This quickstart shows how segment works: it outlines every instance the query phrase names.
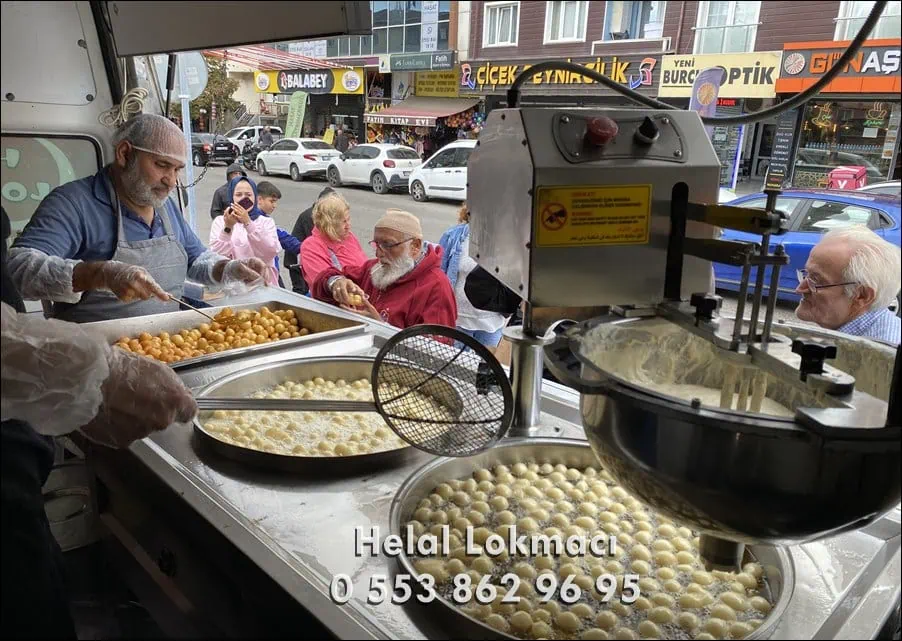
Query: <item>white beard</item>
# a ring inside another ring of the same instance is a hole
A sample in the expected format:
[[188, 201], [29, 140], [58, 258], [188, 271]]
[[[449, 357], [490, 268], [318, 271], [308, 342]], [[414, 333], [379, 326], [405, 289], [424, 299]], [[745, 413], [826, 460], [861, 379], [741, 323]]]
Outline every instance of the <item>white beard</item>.
[[386, 265], [378, 262], [371, 268], [370, 273], [372, 283], [378, 289], [385, 290], [414, 269], [416, 264], [413, 258], [409, 256], [404, 256]]

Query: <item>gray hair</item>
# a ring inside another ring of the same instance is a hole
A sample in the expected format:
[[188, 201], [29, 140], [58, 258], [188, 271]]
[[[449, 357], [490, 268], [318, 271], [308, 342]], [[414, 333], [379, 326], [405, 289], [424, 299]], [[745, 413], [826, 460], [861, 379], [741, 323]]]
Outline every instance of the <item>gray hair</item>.
[[182, 132], [173, 122], [166, 118], [155, 114], [143, 113], [137, 114], [117, 128], [113, 136], [113, 145], [118, 146], [120, 142], [126, 141], [135, 147], [145, 151], [182, 162], [186, 160], [186, 147]]
[[886, 309], [893, 302], [902, 287], [902, 251], [865, 226], [857, 225], [833, 230], [825, 234], [821, 242], [832, 241], [845, 242], [851, 249], [852, 253], [849, 263], [843, 271], [843, 280], [859, 284], [845, 286], [846, 295], [853, 296], [858, 286], [865, 286], [873, 289], [875, 293], [875, 300], [869, 309], [874, 310]]

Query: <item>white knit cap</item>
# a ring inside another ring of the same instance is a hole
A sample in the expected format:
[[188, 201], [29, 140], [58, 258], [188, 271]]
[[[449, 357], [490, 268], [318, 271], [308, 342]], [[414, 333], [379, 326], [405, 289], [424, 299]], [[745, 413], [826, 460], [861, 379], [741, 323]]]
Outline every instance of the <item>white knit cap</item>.
[[397, 209], [389, 209], [381, 219], [376, 223], [375, 228], [388, 229], [399, 232], [408, 237], [416, 238], [422, 240], [423, 236], [421, 225], [419, 219], [409, 212]]

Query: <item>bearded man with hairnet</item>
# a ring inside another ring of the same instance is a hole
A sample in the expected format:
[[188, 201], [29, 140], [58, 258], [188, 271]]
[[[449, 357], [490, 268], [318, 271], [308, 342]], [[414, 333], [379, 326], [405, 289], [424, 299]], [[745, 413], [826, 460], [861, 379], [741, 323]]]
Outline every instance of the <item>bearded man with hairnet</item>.
[[170, 195], [185, 164], [187, 150], [181, 130], [168, 119], [152, 114], [138, 114], [120, 126], [113, 137], [114, 155], [112, 162], [93, 176], [61, 185], [44, 199], [8, 254], [10, 277], [24, 299], [52, 301], [54, 318], [75, 322], [89, 322], [177, 311], [180, 305], [170, 297], [182, 298], [185, 278], [210, 286], [260, 282], [268, 266], [256, 258], [229, 260], [207, 249], [186, 223]]

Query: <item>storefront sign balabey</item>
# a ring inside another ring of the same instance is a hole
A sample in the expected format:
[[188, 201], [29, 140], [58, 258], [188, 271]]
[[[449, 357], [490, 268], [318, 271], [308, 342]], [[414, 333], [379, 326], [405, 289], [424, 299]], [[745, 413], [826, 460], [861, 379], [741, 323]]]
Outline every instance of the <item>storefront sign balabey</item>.
[[722, 68], [723, 72], [719, 95], [725, 98], [773, 98], [776, 94], [776, 82], [779, 77], [782, 51], [739, 54], [711, 54], [663, 56], [661, 68], [659, 97], [690, 97], [693, 84], [698, 73], [709, 68]]
[[260, 93], [293, 93], [298, 90], [311, 94], [363, 94], [363, 68], [357, 68], [351, 69], [297, 70], [263, 71], [255, 71], [255, 92]]
[[[607, 76], [616, 82], [627, 86], [632, 89], [650, 93], [654, 92], [656, 68], [660, 60], [660, 55], [632, 55], [626, 56], [597, 57], [589, 59], [567, 59], [567, 61], [576, 63]], [[505, 61], [497, 63], [472, 61], [460, 65], [460, 86], [463, 91], [490, 91], [508, 87], [518, 75], [531, 67], [537, 61]], [[594, 80], [571, 71], [548, 70], [531, 77], [523, 86], [526, 91], [531, 87], [547, 85], [561, 85], [596, 84]], [[609, 94], [615, 93], [602, 86], [601, 92]]]

